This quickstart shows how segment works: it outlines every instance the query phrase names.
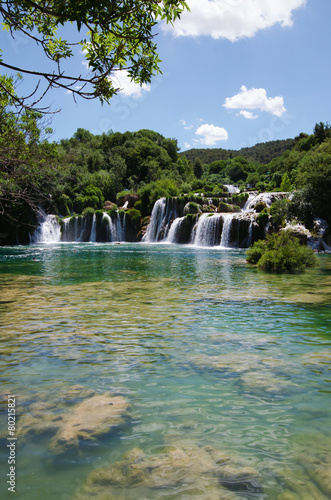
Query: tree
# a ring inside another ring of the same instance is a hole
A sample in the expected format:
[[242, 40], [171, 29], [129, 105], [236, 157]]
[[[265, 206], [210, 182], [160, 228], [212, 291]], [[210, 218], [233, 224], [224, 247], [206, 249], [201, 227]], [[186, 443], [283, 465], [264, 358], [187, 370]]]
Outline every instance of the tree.
[[198, 158], [197, 157], [194, 161], [193, 168], [194, 175], [195, 175], [197, 179], [200, 179], [202, 177], [203, 171], [202, 163], [200, 159]]
[[314, 127], [314, 135], [316, 138], [318, 143], [320, 144], [328, 137], [330, 137], [331, 128], [329, 124], [327, 123], [325, 124], [322, 122], [318, 123], [316, 123]]
[[[153, 75], [160, 73], [159, 65], [160, 61], [157, 51], [153, 30], [160, 20], [171, 23], [178, 19], [182, 11], [189, 8], [184, 0], [149, 0], [142, 2], [138, 0], [25, 0], [21, 1], [14, 0], [0, 2], [0, 13], [4, 27], [14, 39], [17, 34], [26, 37], [33, 41], [41, 52], [50, 60], [52, 70], [42, 70], [17, 67], [6, 60], [3, 53], [0, 58], [0, 66], [8, 70], [40, 78], [32, 96], [17, 96], [10, 85], [0, 80], [0, 88], [11, 97], [17, 106], [42, 111], [47, 111], [39, 103], [50, 88], [62, 88], [71, 91], [74, 97], [78, 96], [88, 99], [98, 98], [103, 102], [107, 102], [120, 90], [114, 83], [113, 77], [116, 71], [126, 70], [133, 81], [140, 84], [150, 82]], [[84, 75], [73, 75], [65, 73], [60, 64], [74, 56], [73, 47], [78, 45], [82, 49], [88, 64], [88, 73]], [[60, 35], [61, 28], [72, 23], [72, 41], [63, 39]], [[45, 89], [40, 86], [41, 80], [45, 85]]]
[[52, 145], [40, 139], [41, 133], [38, 123], [42, 115], [27, 109], [19, 117], [0, 105], [0, 224], [1, 228], [0, 233], [6, 234], [6, 243], [16, 243], [16, 232], [19, 226], [25, 226], [23, 238], [24, 242], [28, 241], [28, 230], [31, 230], [36, 222], [36, 215], [40, 206], [49, 206], [52, 202], [51, 193], [54, 193], [61, 180], [61, 175], [56, 167], [57, 162]]
[[282, 178], [282, 179], [280, 187], [281, 191], [285, 192], [289, 192], [292, 190], [292, 186], [288, 175], [287, 172], [285, 172]]

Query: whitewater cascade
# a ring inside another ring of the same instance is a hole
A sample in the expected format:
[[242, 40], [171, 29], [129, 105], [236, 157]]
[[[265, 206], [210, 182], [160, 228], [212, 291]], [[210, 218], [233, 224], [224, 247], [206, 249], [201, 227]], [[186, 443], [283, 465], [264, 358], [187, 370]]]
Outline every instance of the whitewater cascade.
[[54, 215], [46, 215], [43, 211], [39, 211], [39, 224], [30, 239], [31, 243], [55, 243], [61, 241], [61, 229], [56, 216]]
[[184, 221], [185, 217], [177, 217], [172, 223], [170, 227], [166, 241], [168, 243], [174, 243], [176, 242], [177, 234], [180, 230], [181, 223]]
[[220, 245], [220, 246], [225, 248], [230, 246], [229, 245], [230, 233], [231, 225], [233, 217], [233, 214], [228, 214], [224, 215], [224, 220], [221, 238]]
[[230, 194], [236, 194], [240, 193], [240, 189], [237, 187], [233, 185], [224, 185], [227, 189]]
[[220, 231], [222, 231], [222, 228], [220, 228], [220, 221], [223, 222], [222, 214], [217, 214], [203, 213], [199, 218], [197, 222], [193, 228], [192, 235], [191, 244], [198, 246], [213, 246], [219, 237]]
[[145, 234], [142, 239], [142, 241], [147, 242], [156, 242], [166, 238], [172, 221], [176, 218], [176, 207], [173, 199], [167, 199], [163, 197], [156, 201], [152, 210], [150, 222], [148, 226]]
[[96, 242], [96, 216], [97, 215], [93, 214], [92, 225], [90, 237], [90, 242]]
[[[254, 211], [257, 203], [264, 203], [268, 208], [276, 200], [287, 197], [287, 193], [261, 193], [253, 192], [249, 195], [243, 208], [240, 212], [222, 213], [209, 212], [192, 215], [190, 218], [183, 216], [183, 209], [180, 209], [180, 198], [162, 198], [156, 201], [151, 216], [143, 241], [148, 242], [188, 243], [198, 246], [207, 246], [236, 247], [245, 248], [250, 246], [253, 241], [264, 236], [265, 228], [260, 226], [257, 222], [258, 213]], [[231, 185], [227, 185], [229, 193], [238, 194], [239, 189]], [[208, 198], [204, 201], [210, 206], [213, 200]], [[189, 204], [187, 202], [184, 207], [184, 213]], [[220, 200], [226, 202], [224, 198]]]
[[[255, 210], [257, 203], [264, 203], [268, 208], [276, 200], [286, 198], [289, 193], [280, 193], [250, 193], [242, 210], [234, 212], [216, 212], [215, 204], [222, 208], [227, 198], [216, 199], [199, 197], [197, 201], [188, 201], [188, 197], [160, 198], [155, 203], [142, 241], [148, 243], [157, 242], [191, 244], [198, 246], [218, 246], [226, 248], [233, 247], [245, 248], [249, 246], [255, 241], [265, 236], [267, 225]], [[118, 210], [110, 216], [107, 212], [97, 211], [93, 214], [88, 214], [63, 218], [59, 223], [58, 217], [40, 212], [40, 224], [31, 237], [31, 243], [70, 242], [108, 242], [139, 241], [138, 228], [134, 226], [130, 217], [124, 210]], [[229, 192], [237, 193], [237, 188], [228, 185]]]
[[64, 242], [96, 242], [100, 241], [105, 242], [126, 241], [126, 213], [120, 215], [118, 211], [113, 219], [104, 211], [99, 217], [95, 214], [92, 216], [75, 216], [62, 219], [62, 233], [58, 218], [54, 215], [47, 215], [41, 212], [39, 225], [30, 238], [31, 243], [51, 243], [63, 241]]

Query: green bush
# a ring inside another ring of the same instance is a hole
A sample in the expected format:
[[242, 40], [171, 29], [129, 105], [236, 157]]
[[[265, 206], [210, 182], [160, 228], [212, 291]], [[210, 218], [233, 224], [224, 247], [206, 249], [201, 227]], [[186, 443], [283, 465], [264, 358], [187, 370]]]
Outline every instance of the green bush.
[[[218, 206], [218, 211], [222, 213], [229, 213], [233, 211], [231, 206], [223, 202], [220, 202]], [[239, 210], [240, 212], [240, 209]]]
[[264, 202], [260, 202], [256, 204], [254, 208], [255, 212], [259, 213], [261, 212], [267, 207], [265, 203]]
[[87, 207], [82, 211], [82, 215], [93, 215], [95, 211], [94, 210], [92, 207]]
[[290, 201], [285, 199], [280, 199], [282, 200], [277, 200], [272, 204], [270, 208], [270, 212], [272, 223], [276, 230], [285, 225], [289, 207]]
[[246, 253], [246, 259], [248, 263], [257, 264], [258, 268], [266, 272], [281, 273], [296, 273], [303, 272], [308, 267], [312, 267], [317, 264], [317, 260], [311, 248], [300, 244], [300, 241], [285, 231], [280, 232], [268, 236], [266, 240], [261, 240], [253, 244]]
[[102, 208], [104, 202], [104, 198], [101, 190], [97, 187], [92, 185], [88, 185], [84, 190], [84, 196], [80, 195], [76, 197], [74, 202], [77, 212], [82, 212], [85, 208], [90, 207], [95, 210], [95, 209]]
[[70, 211], [72, 208], [72, 201], [69, 196], [63, 193], [56, 201], [56, 205], [60, 214], [64, 217], [70, 215]]
[[265, 227], [267, 224], [269, 220], [269, 213], [267, 208], [266, 208], [261, 211], [263, 212], [260, 212], [257, 218], [257, 222], [259, 225], [260, 226]]
[[181, 192], [183, 193], [187, 193], [191, 192], [192, 188], [192, 185], [188, 183], [183, 183], [181, 186]]
[[117, 213], [118, 208], [116, 204], [114, 204], [111, 209], [107, 211], [107, 213], [111, 218], [115, 218]]
[[135, 202], [134, 207], [135, 209], [140, 211], [141, 213], [142, 207], [142, 202], [143, 201], [139, 200]]
[[196, 214], [200, 212], [200, 207], [198, 204], [191, 201], [185, 206], [184, 213], [187, 214]]
[[141, 217], [141, 212], [138, 210], [134, 208], [133, 208], [126, 210], [127, 215], [129, 216], [133, 226], [138, 226], [140, 225]]
[[232, 197], [232, 202], [237, 205], [241, 207], [239, 208], [243, 208], [249, 196], [247, 192], [243, 193], [241, 193]]

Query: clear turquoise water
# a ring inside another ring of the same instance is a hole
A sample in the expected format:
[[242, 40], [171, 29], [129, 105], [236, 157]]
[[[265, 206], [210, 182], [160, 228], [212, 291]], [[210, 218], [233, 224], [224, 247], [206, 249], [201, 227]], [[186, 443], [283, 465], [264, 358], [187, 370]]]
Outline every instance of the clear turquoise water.
[[[77, 500], [91, 471], [122, 461], [124, 453], [138, 447], [149, 457], [161, 456], [167, 446], [197, 450], [210, 446], [228, 455], [235, 467], [252, 467], [259, 476], [259, 486], [224, 484], [204, 496], [198, 488], [199, 476], [194, 488], [183, 478], [175, 487], [143, 488], [137, 482], [134, 492], [124, 481], [119, 490], [105, 489], [102, 497], [92, 494], [91, 498], [120, 499], [171, 498], [185, 500], [192, 498], [323, 499], [330, 498], [331, 448], [330, 362], [331, 358], [330, 305], [331, 255], [319, 255], [319, 267], [297, 276], [266, 275], [245, 263], [244, 251], [197, 248], [176, 245], [112, 244], [77, 244], [0, 248], [0, 341], [1, 351], [0, 380], [2, 397], [1, 412], [1, 499], [14, 496], [7, 491], [6, 478], [8, 471], [6, 443], [7, 409], [5, 393], [16, 394], [18, 421], [16, 498], [21, 500], [42, 499]], [[97, 393], [124, 396], [130, 405], [129, 415], [118, 428], [92, 442], [82, 442], [75, 452], [56, 455], [50, 446], [52, 433], [19, 435], [20, 425], [29, 414], [34, 403], [47, 403], [45, 413], [69, 412], [79, 403], [74, 398], [68, 402], [67, 391], [78, 384]]]

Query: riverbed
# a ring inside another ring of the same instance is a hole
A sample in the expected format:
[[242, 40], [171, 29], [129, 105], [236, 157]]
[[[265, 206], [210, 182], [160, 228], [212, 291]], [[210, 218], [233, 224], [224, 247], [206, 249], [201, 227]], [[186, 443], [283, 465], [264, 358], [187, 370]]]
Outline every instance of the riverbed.
[[[53, 500], [210, 499], [326, 500], [331, 497], [331, 422], [330, 387], [331, 335], [330, 320], [331, 256], [318, 255], [319, 266], [301, 275], [268, 275], [246, 264], [244, 250], [163, 244], [97, 243], [58, 243], [0, 248], [1, 429], [1, 498]], [[16, 478], [15, 496], [8, 490], [8, 395], [15, 396]]]

